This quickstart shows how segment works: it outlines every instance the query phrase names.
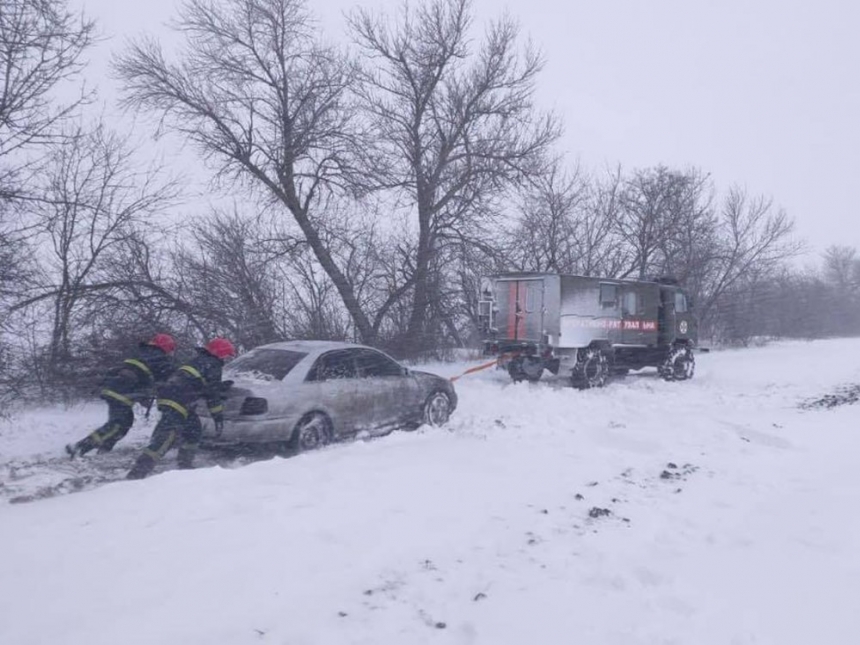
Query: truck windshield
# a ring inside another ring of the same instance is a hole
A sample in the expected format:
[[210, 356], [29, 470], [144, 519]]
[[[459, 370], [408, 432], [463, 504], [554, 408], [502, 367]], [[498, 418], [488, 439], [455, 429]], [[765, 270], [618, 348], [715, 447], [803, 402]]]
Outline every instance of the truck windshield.
[[249, 352], [235, 359], [225, 368], [225, 372], [232, 378], [242, 377], [260, 380], [282, 380], [308, 353], [278, 349], [257, 349]]

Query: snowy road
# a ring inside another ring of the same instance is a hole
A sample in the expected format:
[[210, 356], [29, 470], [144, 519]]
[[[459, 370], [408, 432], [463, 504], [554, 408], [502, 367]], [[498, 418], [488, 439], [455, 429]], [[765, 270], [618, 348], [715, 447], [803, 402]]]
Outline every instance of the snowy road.
[[[143, 481], [113, 483], [93, 490], [24, 504], [0, 503], [0, 643], [5, 645], [186, 644], [410, 644], [763, 645], [855, 644], [860, 633], [860, 522], [854, 512], [860, 507], [860, 406], [802, 410], [799, 404], [860, 381], [860, 340], [788, 344], [701, 356], [695, 381], [668, 385], [651, 376], [629, 377], [599, 391], [578, 392], [547, 383], [510, 385], [502, 373], [486, 372], [458, 381], [460, 406], [449, 427], [336, 446], [300, 457], [161, 474]], [[33, 464], [100, 421], [101, 407], [89, 405], [71, 412], [35, 411], [0, 425], [0, 480], [9, 497], [55, 484], [69, 474]], [[135, 428], [131, 443], [143, 441], [150, 427]], [[465, 366], [438, 367], [451, 375]]]

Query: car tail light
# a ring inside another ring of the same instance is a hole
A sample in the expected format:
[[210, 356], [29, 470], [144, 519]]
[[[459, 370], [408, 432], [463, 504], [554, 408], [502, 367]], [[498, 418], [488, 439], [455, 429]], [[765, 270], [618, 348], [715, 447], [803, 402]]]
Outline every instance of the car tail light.
[[262, 414], [268, 411], [268, 406], [267, 399], [264, 398], [248, 397], [244, 399], [241, 408], [241, 415], [255, 415]]

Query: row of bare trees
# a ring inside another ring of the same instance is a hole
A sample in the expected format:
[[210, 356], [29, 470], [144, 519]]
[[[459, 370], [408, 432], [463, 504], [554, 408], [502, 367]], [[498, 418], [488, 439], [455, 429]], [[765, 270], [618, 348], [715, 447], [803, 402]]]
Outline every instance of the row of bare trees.
[[116, 53], [113, 66], [125, 107], [153, 123], [157, 132], [192, 144], [227, 207], [203, 212], [180, 202], [181, 182], [140, 161], [135, 139], [80, 116], [91, 94], [76, 84], [94, 36], [94, 23], [69, 11], [65, 0], [7, 0], [0, 11], [0, 53], [6, 76], [0, 107], [0, 365], [6, 392], [23, 385], [50, 388], [85, 381], [133, 339], [167, 329], [189, 346], [210, 334], [227, 334], [243, 348], [288, 337], [350, 339], [381, 346], [402, 357], [469, 343], [474, 337], [478, 278], [489, 271], [520, 269], [638, 278], [672, 274], [691, 287], [711, 335], [727, 339], [749, 334], [734, 305], [785, 278], [785, 263], [799, 252], [789, 217], [769, 201], [736, 188], [721, 193], [703, 171], [660, 167], [595, 174], [567, 165], [553, 150], [562, 128], [557, 117], [536, 107], [533, 96], [544, 61], [508, 16], [494, 22], [476, 39], [470, 0], [422, 0], [389, 17], [358, 8], [349, 17], [349, 46], [326, 45], [305, 0], [186, 0], [174, 25], [184, 44], [170, 57], [155, 38], [142, 38]]
[[733, 187], [720, 196], [707, 175], [696, 169], [677, 171], [660, 166], [624, 174], [619, 168], [592, 179], [580, 170], [568, 175], [559, 165], [533, 185], [521, 201], [519, 219], [506, 235], [502, 264], [512, 261], [518, 269], [644, 279], [669, 275], [683, 283], [695, 298], [699, 315], [716, 330], [718, 316], [715, 310], [726, 303], [729, 294], [742, 287], [754, 275], [764, 279], [774, 276], [802, 251], [803, 245], [792, 237], [793, 221], [768, 198], [750, 196], [745, 189]]

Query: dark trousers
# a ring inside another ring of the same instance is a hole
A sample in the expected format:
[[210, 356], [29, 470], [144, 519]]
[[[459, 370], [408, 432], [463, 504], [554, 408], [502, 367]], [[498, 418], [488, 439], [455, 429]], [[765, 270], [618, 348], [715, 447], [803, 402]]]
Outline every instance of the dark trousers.
[[144, 477], [152, 471], [159, 460], [175, 445], [179, 446], [178, 463], [180, 468], [192, 468], [193, 460], [202, 436], [202, 426], [198, 416], [193, 410], [189, 410], [187, 416], [172, 408], [158, 406], [161, 413], [160, 419], [154, 430], [149, 444], [139, 456], [127, 477], [131, 479], [139, 479]]
[[108, 408], [108, 421], [86, 437], [75, 444], [76, 451], [82, 455], [97, 448], [100, 453], [109, 451], [128, 433], [134, 422], [134, 415], [131, 406], [125, 403], [107, 398]]

